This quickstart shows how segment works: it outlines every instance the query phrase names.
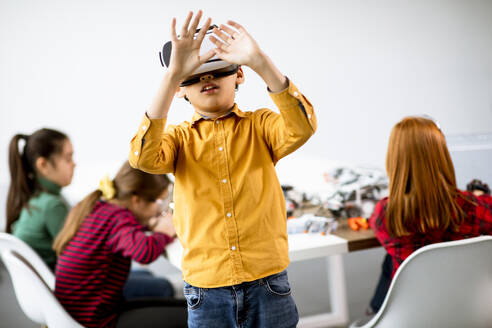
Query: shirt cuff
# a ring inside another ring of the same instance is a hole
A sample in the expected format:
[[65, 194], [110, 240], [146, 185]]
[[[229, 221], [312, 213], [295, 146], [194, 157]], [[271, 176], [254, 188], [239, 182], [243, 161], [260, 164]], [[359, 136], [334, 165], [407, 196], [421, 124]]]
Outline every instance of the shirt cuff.
[[161, 138], [163, 132], [167, 121], [167, 117], [157, 119], [153, 119], [149, 118], [147, 113], [145, 113], [145, 115], [142, 121], [140, 131], [141, 129], [143, 133], [144, 132], [143, 136], [148, 138], [157, 137]]
[[277, 94], [287, 90], [289, 88], [290, 82], [289, 78], [286, 75], [285, 77], [288, 83], [287, 87], [282, 90], [275, 92], [271, 91], [271, 90], [267, 85], [267, 91], [271, 94]]
[[146, 139], [161, 139], [163, 134], [167, 119], [166, 118], [158, 119], [150, 119], [146, 112], [137, 131], [137, 132], [131, 142], [131, 150], [129, 159], [132, 166], [138, 168], [138, 162], [141, 155], [142, 149], [144, 146]]
[[280, 109], [296, 106], [297, 108], [299, 103], [302, 99], [302, 94], [298, 90], [296, 86], [288, 79], [288, 87], [282, 91], [274, 93], [269, 91], [269, 94], [271, 98], [278, 107]]
[[307, 119], [313, 130], [316, 130], [316, 120], [313, 108], [311, 104], [290, 80], [288, 79], [289, 86], [285, 90], [275, 93], [270, 92], [269, 95], [276, 105], [281, 112], [285, 110], [288, 111], [294, 109], [300, 110], [304, 115]]
[[153, 235], [154, 237], [162, 246], [164, 248], [175, 239], [175, 238], [159, 232], [153, 232]]

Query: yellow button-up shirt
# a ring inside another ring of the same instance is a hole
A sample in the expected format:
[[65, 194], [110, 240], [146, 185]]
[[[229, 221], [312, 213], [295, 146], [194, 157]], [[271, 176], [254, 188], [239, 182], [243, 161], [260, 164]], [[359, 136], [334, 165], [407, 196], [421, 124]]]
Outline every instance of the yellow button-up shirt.
[[216, 119], [207, 119], [195, 113], [191, 122], [184, 122], [176, 126], [169, 126], [165, 129], [166, 119], [150, 119], [145, 115], [136, 135], [132, 140], [129, 161], [133, 167], [154, 174], [173, 173], [175, 177], [174, 196], [174, 225], [183, 249], [182, 267], [184, 280], [194, 286], [205, 288], [228, 286], [258, 279], [284, 270], [289, 265], [285, 201], [274, 166], [278, 160], [292, 152], [306, 142], [316, 129], [316, 119], [311, 105], [290, 81], [288, 88], [278, 93], [269, 93], [280, 111], [280, 115], [268, 109], [261, 109], [251, 112], [243, 112], [235, 105], [230, 113]]

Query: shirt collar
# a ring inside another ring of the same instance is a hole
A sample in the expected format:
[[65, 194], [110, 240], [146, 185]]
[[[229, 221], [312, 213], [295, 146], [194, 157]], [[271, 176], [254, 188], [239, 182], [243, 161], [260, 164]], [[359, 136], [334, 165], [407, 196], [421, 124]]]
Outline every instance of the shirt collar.
[[[245, 113], [241, 111], [238, 107], [236, 102], [231, 110], [231, 111], [216, 119], [219, 119], [224, 118], [232, 114], [234, 114], [239, 117], [243, 118], [246, 117]], [[201, 120], [214, 120], [195, 111], [195, 112], [192, 118], [191, 124], [194, 125]]]
[[62, 188], [58, 185], [57, 184], [42, 177], [37, 177], [36, 179], [37, 181], [40, 185], [42, 189], [50, 193], [58, 195], [60, 194]]

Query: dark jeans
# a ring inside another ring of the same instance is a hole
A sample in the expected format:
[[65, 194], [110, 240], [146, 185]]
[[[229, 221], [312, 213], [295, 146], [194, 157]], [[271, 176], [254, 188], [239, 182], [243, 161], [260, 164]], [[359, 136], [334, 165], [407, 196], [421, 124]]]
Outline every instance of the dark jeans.
[[123, 294], [125, 301], [143, 298], [172, 298], [174, 295], [174, 289], [171, 283], [166, 278], [156, 277], [149, 271], [144, 269], [137, 269], [135, 270], [131, 270], [126, 283], [123, 288]]
[[287, 272], [283, 272], [253, 281], [231, 286], [215, 288], [200, 288], [192, 286], [185, 282], [184, 289], [184, 294], [188, 304], [188, 324], [190, 328], [200, 327], [227, 328], [231, 327], [250, 328], [268, 328], [296, 327], [299, 318], [296, 305], [291, 295], [291, 289], [288, 281]]
[[392, 277], [391, 279], [392, 269], [392, 260], [390, 255], [386, 253], [382, 266], [382, 270], [376, 289], [372, 298], [370, 302], [370, 306], [374, 313], [378, 312], [383, 303], [391, 283]]
[[183, 328], [187, 327], [187, 312], [186, 301], [174, 299], [167, 300], [160, 298], [158, 299], [142, 299], [125, 302], [121, 310], [116, 324], [116, 328], [132, 328], [136, 327], [141, 328]]

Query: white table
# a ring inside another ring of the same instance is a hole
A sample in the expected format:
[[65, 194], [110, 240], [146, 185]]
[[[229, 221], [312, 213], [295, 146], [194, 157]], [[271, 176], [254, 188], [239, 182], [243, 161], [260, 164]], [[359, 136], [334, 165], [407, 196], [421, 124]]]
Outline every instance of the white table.
[[[289, 255], [291, 262], [317, 258], [326, 258], [326, 262], [328, 271], [327, 277], [329, 285], [329, 298], [332, 310], [331, 312], [309, 316], [301, 317], [299, 323], [299, 327], [308, 328], [346, 325], [348, 322], [348, 309], [345, 284], [345, 278], [342, 258], [342, 254], [349, 252], [348, 240], [334, 235], [294, 234], [288, 236], [289, 240]], [[182, 247], [178, 240], [176, 240], [166, 248], [169, 261], [178, 268], [181, 268]]]

